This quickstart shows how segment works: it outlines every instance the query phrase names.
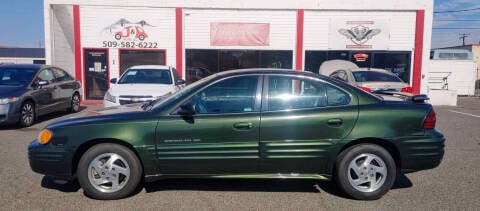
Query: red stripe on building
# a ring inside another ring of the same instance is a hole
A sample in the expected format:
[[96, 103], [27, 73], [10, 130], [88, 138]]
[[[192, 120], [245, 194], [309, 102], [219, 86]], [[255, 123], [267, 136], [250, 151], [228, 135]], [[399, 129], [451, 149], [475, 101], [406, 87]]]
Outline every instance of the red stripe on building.
[[[85, 89], [85, 84], [82, 77], [81, 53], [81, 49], [80, 30], [80, 10], [79, 5], [73, 5], [73, 20], [74, 40], [74, 45], [75, 75], [76, 79], [81, 81], [82, 83], [83, 88]], [[84, 89], [84, 93], [86, 93], [85, 91]]]
[[183, 13], [182, 8], [176, 8], [176, 69], [182, 79], [183, 76]]
[[412, 83], [413, 93], [417, 93], [416, 94], [420, 93], [421, 83], [422, 67], [423, 47], [424, 29], [424, 25], [425, 11], [423, 10], [417, 10], [416, 15], [415, 41], [414, 53], [413, 70], [413, 74]]
[[303, 43], [304, 23], [304, 10], [302, 9], [298, 9], [297, 12], [297, 29], [296, 44], [295, 69], [298, 70], [302, 70], [303, 68]]

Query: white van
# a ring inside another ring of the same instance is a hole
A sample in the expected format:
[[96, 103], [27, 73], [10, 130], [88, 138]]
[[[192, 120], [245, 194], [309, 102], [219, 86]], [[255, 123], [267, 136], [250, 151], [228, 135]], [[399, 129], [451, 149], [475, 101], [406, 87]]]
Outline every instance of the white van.
[[156, 65], [143, 65], [141, 66], [134, 66], [129, 68], [121, 75], [120, 79], [114, 78], [110, 80], [111, 84], [109, 89], [104, 97], [104, 107], [116, 106], [134, 103], [151, 101], [162, 97], [167, 94], [175, 92], [184, 87], [185, 81], [180, 78], [175, 68], [170, 66]]

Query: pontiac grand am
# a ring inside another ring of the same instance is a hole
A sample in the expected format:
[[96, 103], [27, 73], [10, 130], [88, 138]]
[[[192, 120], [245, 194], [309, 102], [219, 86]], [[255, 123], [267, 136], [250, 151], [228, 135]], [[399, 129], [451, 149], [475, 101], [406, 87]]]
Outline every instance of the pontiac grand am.
[[36, 173], [65, 178], [76, 178], [87, 196], [98, 199], [117, 199], [129, 196], [142, 185], [142, 181], [176, 177], [209, 178], [275, 178], [331, 180], [337, 182], [339, 188], [354, 199], [369, 200], [381, 198], [393, 185], [397, 172], [411, 172], [434, 168], [440, 164], [444, 153], [444, 136], [435, 129], [436, 115], [431, 105], [425, 102], [425, 96], [414, 95], [398, 100], [389, 100], [371, 94], [338, 80], [303, 71], [271, 69], [251, 69], [221, 72], [202, 79], [167, 97], [143, 105], [99, 111], [94, 115], [63, 120], [47, 125], [28, 147], [30, 166]]

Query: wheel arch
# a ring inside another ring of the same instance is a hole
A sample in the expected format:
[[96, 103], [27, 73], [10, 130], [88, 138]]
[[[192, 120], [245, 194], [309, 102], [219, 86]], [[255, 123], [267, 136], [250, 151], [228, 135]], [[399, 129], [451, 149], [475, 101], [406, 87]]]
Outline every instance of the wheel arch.
[[341, 153], [347, 149], [352, 146], [363, 144], [370, 144], [377, 145], [387, 150], [392, 157], [395, 162], [395, 163], [397, 170], [401, 169], [401, 159], [399, 151], [395, 144], [390, 141], [384, 139], [376, 138], [362, 138], [350, 142], [344, 145], [338, 152], [332, 164], [331, 172], [334, 174], [336, 169], [336, 160]]
[[39, 109], [37, 105], [37, 103], [34, 99], [33, 97], [29, 96], [22, 98], [21, 104], [20, 104], [18, 108], [17, 106], [18, 112], [21, 112], [22, 107], [24, 103], [29, 102], [31, 102], [33, 104], [34, 108], [35, 115], [34, 118], [37, 119], [39, 115], [39, 110], [37, 109]]
[[78, 164], [82, 156], [87, 150], [96, 145], [101, 144], [107, 143], [116, 144], [126, 147], [132, 151], [137, 157], [141, 165], [142, 171], [142, 176], [145, 174], [143, 161], [137, 150], [132, 145], [125, 141], [117, 139], [105, 138], [101, 138], [103, 139], [95, 139], [87, 141], [80, 145], [75, 152], [72, 160], [72, 164], [71, 175], [75, 175], [78, 168]]

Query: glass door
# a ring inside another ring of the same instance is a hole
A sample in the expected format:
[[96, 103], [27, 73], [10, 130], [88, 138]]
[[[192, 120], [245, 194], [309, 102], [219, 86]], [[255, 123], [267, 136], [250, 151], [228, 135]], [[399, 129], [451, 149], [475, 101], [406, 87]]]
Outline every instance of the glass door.
[[108, 72], [109, 69], [108, 64], [108, 49], [84, 49], [84, 63], [85, 65], [84, 70], [85, 78], [85, 82], [86, 100], [102, 100], [105, 94], [108, 89], [108, 77], [109, 79]]

